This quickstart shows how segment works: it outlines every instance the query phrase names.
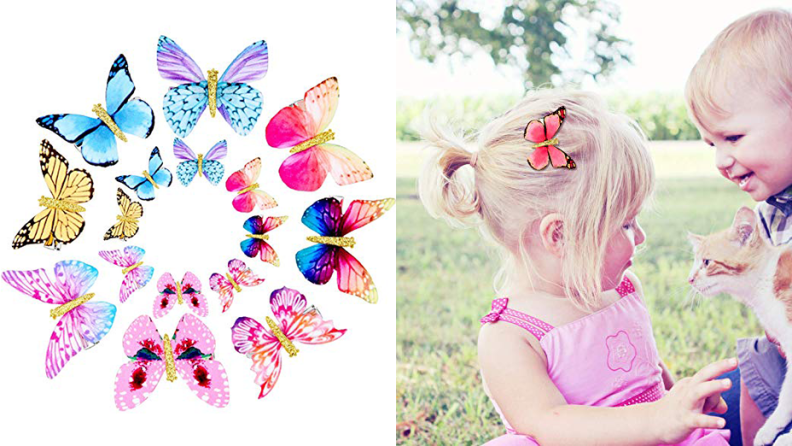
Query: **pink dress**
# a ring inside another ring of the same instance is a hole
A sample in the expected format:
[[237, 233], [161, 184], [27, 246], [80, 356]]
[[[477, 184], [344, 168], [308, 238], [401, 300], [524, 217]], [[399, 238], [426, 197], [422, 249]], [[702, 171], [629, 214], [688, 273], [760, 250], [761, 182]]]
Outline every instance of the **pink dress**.
[[[492, 311], [481, 319], [482, 323], [508, 322], [524, 328], [537, 338], [547, 358], [547, 373], [569, 404], [604, 407], [625, 406], [659, 400], [665, 392], [660, 361], [652, 331], [650, 316], [646, 307], [630, 281], [625, 278], [617, 289], [621, 298], [610, 306], [557, 328], [528, 315], [508, 308], [508, 298], [495, 299], [492, 304]], [[698, 429], [678, 445], [728, 445], [730, 431]], [[509, 424], [493, 399], [508, 433], [487, 443], [487, 445], [538, 445], [531, 437], [518, 434]]]

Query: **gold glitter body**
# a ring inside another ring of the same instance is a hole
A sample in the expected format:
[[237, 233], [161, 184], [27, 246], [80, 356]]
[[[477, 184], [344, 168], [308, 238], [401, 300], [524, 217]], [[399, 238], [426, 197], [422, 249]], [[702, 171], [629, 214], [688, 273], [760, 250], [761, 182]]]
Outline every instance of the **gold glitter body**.
[[242, 290], [229, 273], [225, 273], [226, 277], [232, 285], [237, 293], [241, 292]]
[[290, 149], [290, 153], [297, 153], [305, 150], [314, 146], [328, 142], [334, 139], [334, 132], [331, 130], [327, 130], [312, 138], [299, 144], [296, 146]]
[[559, 144], [559, 142], [557, 138], [552, 138], [554, 139], [544, 141], [542, 142], [533, 144], [532, 148], [536, 148], [553, 145], [554, 146]]
[[174, 382], [177, 378], [175, 363], [172, 348], [169, 336], [166, 334], [163, 340], [166, 366], [167, 381]]
[[332, 245], [341, 247], [345, 247], [354, 248], [355, 242], [354, 237], [340, 237], [318, 236], [309, 236], [306, 240], [316, 243]]
[[81, 305], [94, 297], [96, 295], [93, 293], [89, 293], [79, 297], [55, 308], [50, 310], [50, 315], [52, 319], [56, 319], [64, 315], [71, 310]]
[[243, 189], [238, 192], [238, 195], [245, 193], [258, 188], [259, 186], [258, 182], [253, 184]]
[[128, 142], [128, 141], [125, 135], [116, 124], [111, 117], [102, 106], [101, 104], [95, 104], [92, 110], [97, 116], [114, 134], [117, 137], [124, 142]]
[[39, 200], [39, 205], [43, 207], [74, 212], [84, 212], [85, 208], [73, 202], [66, 200], [61, 200], [42, 196]]
[[266, 316], [266, 321], [270, 328], [273, 333], [287, 352], [290, 357], [294, 357], [299, 351], [294, 345], [283, 333], [274, 321], [268, 316]]
[[146, 170], [144, 170], [142, 174], [155, 188], [156, 189], [158, 189], [158, 185], [157, 184]]
[[144, 263], [141, 261], [123, 269], [122, 272], [125, 275], [131, 271], [142, 265]]
[[208, 83], [207, 87], [208, 95], [208, 103], [211, 117], [215, 118], [217, 106], [216, 103], [216, 99], [218, 76], [218, 71], [213, 69], [208, 70]]
[[137, 222], [138, 220], [137, 218], [129, 217], [122, 215], [117, 215], [117, 217], [116, 217], [118, 221], [129, 223]]
[[183, 304], [182, 289], [181, 284], [178, 280], [176, 283], [176, 288], [178, 301], [177, 301], [179, 305]]
[[199, 154], [197, 155], [198, 169], [198, 174], [200, 178], [202, 175], [202, 168], [203, 158], [203, 154]]
[[269, 238], [270, 237], [266, 234], [246, 234], [246, 237], [251, 238], [262, 240], [268, 240]]

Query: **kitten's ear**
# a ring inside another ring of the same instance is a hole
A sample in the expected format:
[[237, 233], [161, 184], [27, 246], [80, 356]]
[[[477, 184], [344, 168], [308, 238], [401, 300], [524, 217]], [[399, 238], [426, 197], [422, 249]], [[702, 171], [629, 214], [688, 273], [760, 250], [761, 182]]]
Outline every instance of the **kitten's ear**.
[[688, 232], [687, 237], [688, 240], [691, 244], [695, 252], [699, 247], [701, 243], [704, 238], [703, 236], [697, 235], [690, 232]]
[[756, 226], [756, 215], [753, 210], [744, 206], [737, 211], [731, 228], [737, 239], [741, 245], [745, 245], [754, 233]]

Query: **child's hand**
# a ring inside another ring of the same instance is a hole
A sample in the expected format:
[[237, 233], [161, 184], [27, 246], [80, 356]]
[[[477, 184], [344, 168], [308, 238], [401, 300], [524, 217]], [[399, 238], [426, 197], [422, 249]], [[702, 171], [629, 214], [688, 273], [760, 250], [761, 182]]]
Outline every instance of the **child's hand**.
[[683, 440], [696, 428], [722, 428], [725, 422], [722, 418], [706, 415], [709, 412], [725, 413], [727, 404], [720, 398], [720, 394], [731, 387], [731, 383], [729, 379], [714, 380], [719, 376], [736, 368], [737, 360], [733, 358], [715, 362], [706, 366], [693, 376], [679, 380], [662, 399], [656, 402], [657, 408], [655, 425], [658, 430], [659, 437], [663, 439], [663, 443], [676, 443]]

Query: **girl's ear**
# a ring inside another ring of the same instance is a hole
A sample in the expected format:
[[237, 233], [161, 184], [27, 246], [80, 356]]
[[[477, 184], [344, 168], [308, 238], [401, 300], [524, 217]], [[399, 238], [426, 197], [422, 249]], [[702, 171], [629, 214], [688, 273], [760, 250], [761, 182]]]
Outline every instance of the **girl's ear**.
[[561, 215], [557, 213], [551, 213], [542, 218], [539, 227], [540, 238], [541, 238], [544, 248], [559, 258], [561, 257], [564, 245], [564, 223]]

